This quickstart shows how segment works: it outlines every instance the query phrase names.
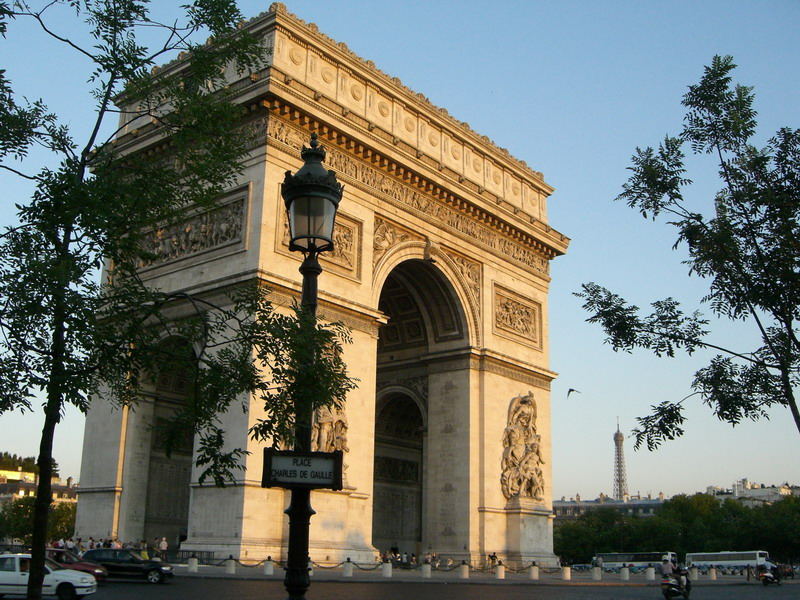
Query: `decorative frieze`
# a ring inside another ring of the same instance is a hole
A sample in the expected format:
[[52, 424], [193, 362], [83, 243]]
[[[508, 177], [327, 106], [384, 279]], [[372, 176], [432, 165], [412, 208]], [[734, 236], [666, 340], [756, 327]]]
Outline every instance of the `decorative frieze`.
[[541, 437], [537, 432], [536, 424], [537, 412], [535, 400], [532, 391], [526, 395], [513, 398], [509, 405], [507, 425], [503, 433], [503, 451], [501, 463], [501, 490], [506, 499], [519, 498], [531, 498], [537, 501], [542, 501], [544, 497], [544, 480], [542, 467], [544, 463], [541, 453]]
[[541, 323], [541, 304], [535, 301], [527, 299], [511, 291], [496, 285], [494, 289], [494, 324], [495, 334], [510, 336], [514, 339], [538, 348], [542, 348]]
[[[327, 150], [326, 166], [336, 172], [338, 177], [354, 181], [364, 186], [383, 199], [415, 211], [432, 223], [440, 227], [452, 230], [469, 237], [472, 241], [507, 259], [520, 263], [546, 276], [549, 271], [549, 261], [541, 254], [501, 234], [498, 230], [455, 208], [447, 205], [419, 190], [403, 183], [383, 172], [342, 152], [332, 145], [328, 145]], [[276, 118], [270, 118], [268, 125], [269, 137], [290, 147], [293, 152], [299, 152], [306, 141], [307, 134]]]
[[141, 261], [140, 268], [158, 265], [195, 255], [207, 251], [242, 242], [244, 231], [245, 199], [240, 198], [221, 206], [196, 214], [183, 221], [155, 229], [148, 235], [144, 236], [144, 250], [152, 256], [148, 259]]

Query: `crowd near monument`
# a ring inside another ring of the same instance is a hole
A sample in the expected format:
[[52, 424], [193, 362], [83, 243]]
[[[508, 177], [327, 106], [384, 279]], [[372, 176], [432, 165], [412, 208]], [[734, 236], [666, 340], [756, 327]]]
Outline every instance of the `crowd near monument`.
[[[141, 278], [165, 290], [193, 292], [218, 302], [237, 284], [258, 279], [270, 287], [274, 303], [288, 307], [299, 294], [298, 255], [289, 252], [286, 214], [279, 191], [285, 172], [300, 167], [299, 151], [314, 132], [327, 153], [325, 164], [346, 187], [337, 218], [334, 252], [320, 257], [325, 270], [319, 285], [319, 316], [348, 324], [355, 342], [344, 349], [350, 375], [360, 380], [343, 409], [320, 412], [313, 418], [312, 451], [343, 452], [342, 489], [314, 491], [309, 554], [316, 561], [370, 561], [391, 548], [420, 557], [430, 552], [456, 560], [476, 561], [492, 552], [505, 561], [556, 563], [552, 545], [551, 429], [548, 318], [549, 262], [566, 251], [570, 240], [547, 224], [547, 199], [553, 190], [543, 176], [417, 93], [287, 11], [282, 4], [272, 4], [269, 11], [242, 25], [262, 38], [270, 54], [262, 69], [230, 82], [249, 115], [242, 132], [251, 140], [251, 153], [241, 181], [215, 208], [153, 231], [149, 239], [155, 260], [141, 265]], [[248, 412], [232, 411], [223, 417], [229, 443], [251, 451], [236, 482], [223, 488], [199, 484], [191, 440], [167, 456], [152, 427], [170, 416], [186, 397], [181, 372], [154, 373], [153, 385], [134, 410], [110, 408], [106, 402], [94, 402], [86, 422], [76, 536], [136, 540], [165, 536], [172, 547], [246, 559], [285, 556], [287, 490], [261, 488], [263, 447], [246, 434], [262, 410], [253, 403]], [[122, 124], [117, 143], [121, 148], [146, 149], [150, 124], [138, 120]], [[180, 59], [163, 67], [164, 74], [180, 67]]]

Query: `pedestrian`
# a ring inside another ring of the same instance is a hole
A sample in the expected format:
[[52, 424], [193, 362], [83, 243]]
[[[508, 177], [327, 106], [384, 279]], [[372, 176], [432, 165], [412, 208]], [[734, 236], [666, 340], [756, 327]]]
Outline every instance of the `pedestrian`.
[[158, 548], [160, 552], [161, 557], [163, 561], [167, 560], [168, 543], [166, 537], [162, 537], [159, 543]]

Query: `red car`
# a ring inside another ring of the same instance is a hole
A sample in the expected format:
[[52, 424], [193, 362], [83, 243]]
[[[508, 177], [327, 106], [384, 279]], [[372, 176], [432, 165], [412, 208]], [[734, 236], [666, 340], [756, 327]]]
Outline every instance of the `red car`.
[[107, 569], [101, 565], [93, 562], [83, 560], [78, 556], [70, 551], [65, 549], [53, 548], [46, 548], [46, 557], [52, 560], [66, 568], [87, 573], [93, 575], [98, 582], [105, 582], [108, 575]]

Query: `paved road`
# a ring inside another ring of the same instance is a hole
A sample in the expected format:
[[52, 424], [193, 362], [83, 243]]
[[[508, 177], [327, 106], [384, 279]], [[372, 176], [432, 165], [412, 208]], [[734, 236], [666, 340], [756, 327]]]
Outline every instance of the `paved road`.
[[[607, 600], [626, 599], [661, 600], [661, 595], [658, 586], [607, 586], [527, 584], [423, 583], [359, 583], [313, 582], [307, 596], [308, 600], [445, 600], [450, 598], [460, 600]], [[102, 586], [91, 600], [184, 600], [285, 600], [286, 593], [280, 581], [266, 581], [178, 578], [171, 582], [160, 585], [135, 582], [113, 582]], [[766, 588], [756, 584], [738, 584], [716, 585], [697, 586], [692, 593], [692, 600], [783, 600], [800, 596], [800, 584]]]

